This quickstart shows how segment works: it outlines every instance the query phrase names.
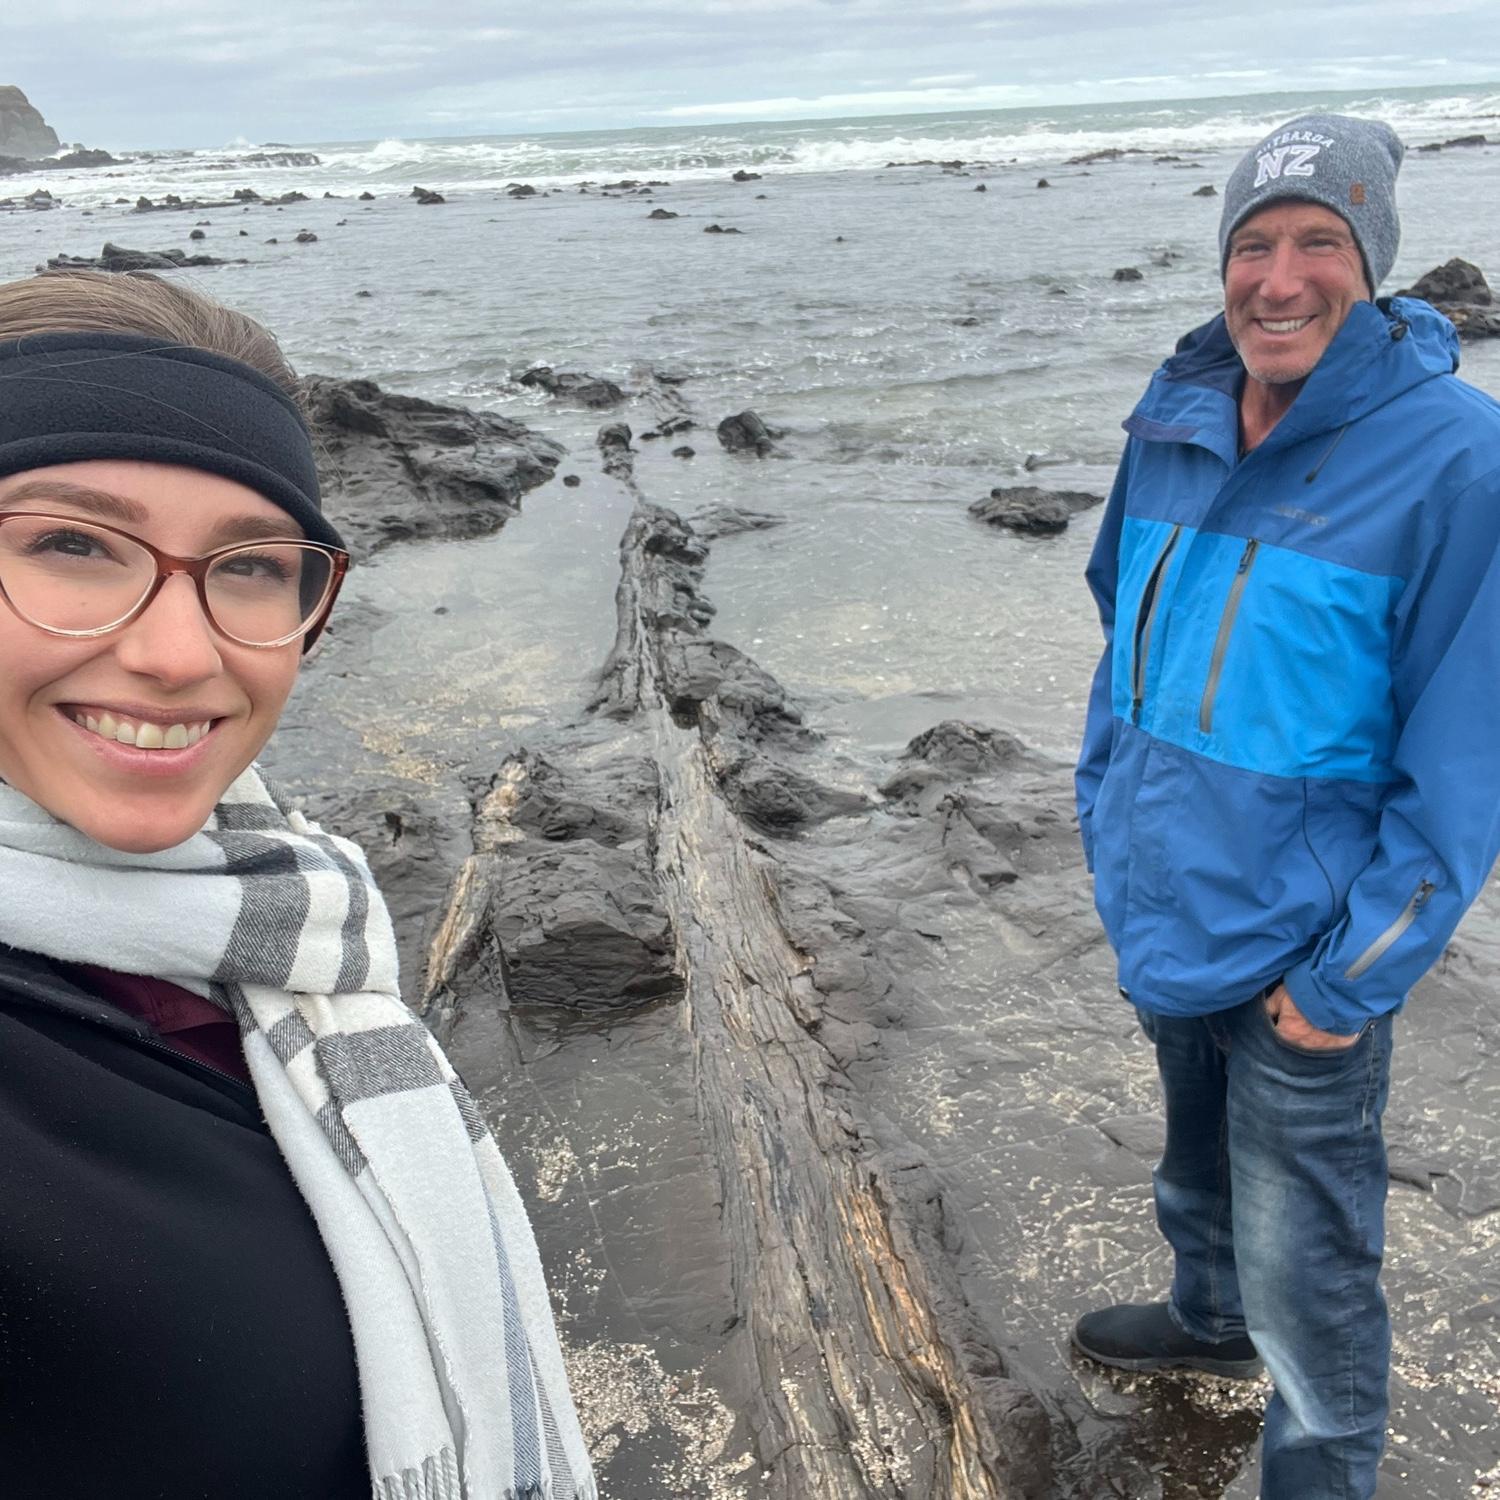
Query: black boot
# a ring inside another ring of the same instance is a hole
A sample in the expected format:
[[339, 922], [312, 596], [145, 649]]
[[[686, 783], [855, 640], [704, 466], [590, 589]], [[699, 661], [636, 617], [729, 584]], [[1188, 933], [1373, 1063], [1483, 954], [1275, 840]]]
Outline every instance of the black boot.
[[1120, 1304], [1084, 1315], [1075, 1326], [1072, 1337], [1074, 1348], [1093, 1361], [1112, 1367], [1136, 1371], [1172, 1369], [1195, 1370], [1226, 1378], [1249, 1379], [1259, 1374], [1263, 1366], [1249, 1337], [1242, 1335], [1219, 1342], [1199, 1340], [1181, 1330], [1170, 1315], [1166, 1303], [1147, 1304]]

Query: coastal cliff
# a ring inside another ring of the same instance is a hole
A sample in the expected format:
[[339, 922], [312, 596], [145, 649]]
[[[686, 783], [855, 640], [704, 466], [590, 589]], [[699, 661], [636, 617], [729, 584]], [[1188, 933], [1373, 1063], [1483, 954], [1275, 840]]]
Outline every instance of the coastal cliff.
[[18, 86], [0, 84], [0, 155], [23, 157], [41, 157], [58, 151], [61, 143], [56, 133]]

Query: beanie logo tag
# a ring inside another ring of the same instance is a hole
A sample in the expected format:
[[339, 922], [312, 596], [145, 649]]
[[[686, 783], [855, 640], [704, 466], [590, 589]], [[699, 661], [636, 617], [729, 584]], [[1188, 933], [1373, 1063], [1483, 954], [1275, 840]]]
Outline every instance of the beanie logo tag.
[[1271, 181], [1284, 177], [1310, 177], [1316, 174], [1313, 161], [1321, 152], [1323, 146], [1315, 144], [1279, 146], [1260, 153], [1256, 158], [1257, 172], [1252, 191]]
[[1361, 182], [1355, 182], [1350, 186], [1349, 199], [1352, 206], [1361, 206], [1366, 203], [1367, 197], [1365, 184]]

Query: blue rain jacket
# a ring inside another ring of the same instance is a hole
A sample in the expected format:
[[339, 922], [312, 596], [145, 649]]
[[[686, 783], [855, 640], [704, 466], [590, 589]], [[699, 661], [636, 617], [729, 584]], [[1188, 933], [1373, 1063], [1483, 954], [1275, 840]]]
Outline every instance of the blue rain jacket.
[[1424, 302], [1398, 298], [1356, 305], [1286, 414], [1259, 447], [1239, 458], [1237, 399], [1245, 374], [1220, 317], [1184, 338], [1125, 425], [1128, 441], [1088, 571], [1107, 642], [1093, 686], [1077, 780], [1079, 822], [1100, 916], [1119, 961], [1120, 984], [1135, 1004], [1160, 1013], [1194, 1016], [1238, 1004], [1280, 978], [1312, 1025], [1347, 1036], [1398, 1005], [1439, 955], [1500, 853], [1500, 405], [1455, 377], [1459, 349], [1452, 325]]

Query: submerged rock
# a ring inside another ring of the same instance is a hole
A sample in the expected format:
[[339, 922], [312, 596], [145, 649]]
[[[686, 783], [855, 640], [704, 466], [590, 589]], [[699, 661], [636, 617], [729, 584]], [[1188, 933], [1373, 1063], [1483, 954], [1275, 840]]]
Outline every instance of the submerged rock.
[[776, 453], [776, 440], [784, 435], [781, 431], [769, 428], [754, 411], [748, 410], [721, 420], [716, 429], [719, 443], [730, 452], [751, 451], [761, 458]]
[[624, 400], [624, 390], [613, 381], [581, 372], [554, 371], [550, 366], [535, 366], [521, 375], [518, 383], [522, 386], [544, 390], [550, 395], [574, 400], [589, 408], [603, 409], [617, 405]]
[[1081, 492], [1051, 491], [1029, 486], [995, 487], [987, 498], [971, 503], [968, 513], [989, 524], [1032, 535], [1051, 535], [1065, 530], [1074, 514], [1102, 503], [1102, 496]]
[[1489, 144], [1488, 139], [1484, 134], [1475, 133], [1449, 139], [1443, 142], [1428, 143], [1418, 147], [1418, 151], [1430, 153], [1437, 152], [1451, 148], [1484, 146]]
[[[204, 254], [190, 254], [175, 248], [151, 251], [131, 249], [106, 242], [99, 257], [80, 257], [60, 255], [49, 258], [47, 265], [48, 270], [93, 270], [111, 272], [154, 271], [197, 268], [246, 263], [242, 260], [231, 261]], [[195, 232], [198, 238], [202, 238], [201, 232]]]
[[1115, 270], [1111, 279], [1116, 282], [1137, 282], [1143, 280], [1143, 273], [1135, 267], [1123, 267]]

